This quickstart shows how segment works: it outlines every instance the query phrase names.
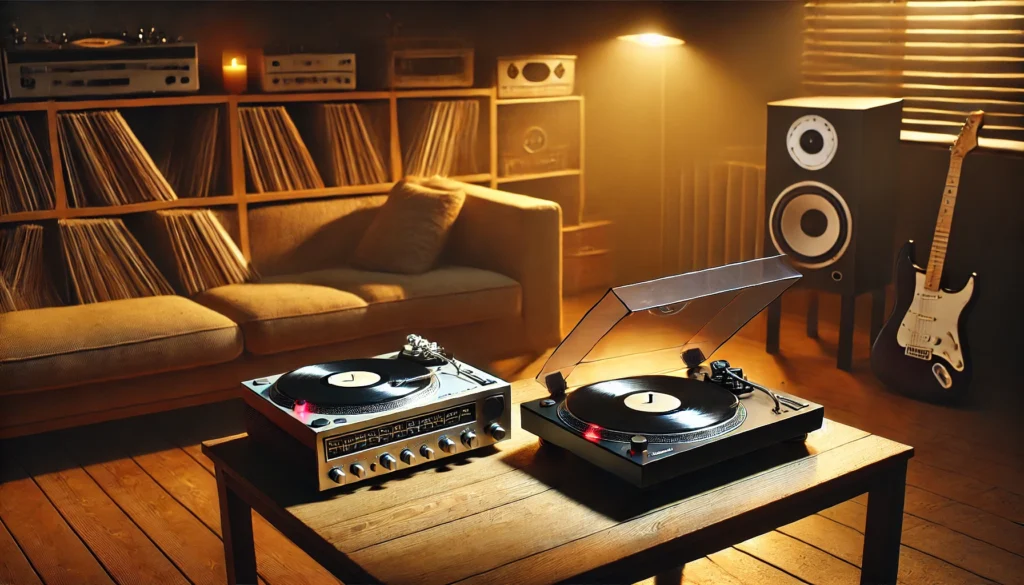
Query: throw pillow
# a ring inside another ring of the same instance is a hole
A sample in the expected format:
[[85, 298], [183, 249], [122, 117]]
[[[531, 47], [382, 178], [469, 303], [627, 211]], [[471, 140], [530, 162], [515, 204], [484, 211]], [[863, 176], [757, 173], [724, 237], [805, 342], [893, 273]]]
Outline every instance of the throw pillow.
[[450, 229], [456, 220], [465, 200], [465, 193], [461, 190], [442, 190], [403, 180], [396, 184], [364, 234], [356, 250], [353, 266], [365, 270], [410, 274], [417, 274], [429, 271], [435, 264], [443, 249]]

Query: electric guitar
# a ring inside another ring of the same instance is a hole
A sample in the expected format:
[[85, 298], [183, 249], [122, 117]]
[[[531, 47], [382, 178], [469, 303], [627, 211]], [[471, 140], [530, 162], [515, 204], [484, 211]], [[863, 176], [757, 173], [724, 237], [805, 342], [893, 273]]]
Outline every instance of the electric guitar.
[[975, 111], [969, 115], [951, 149], [950, 162], [927, 266], [925, 270], [914, 264], [914, 242], [910, 241], [904, 245], [897, 256], [894, 271], [896, 294], [895, 307], [872, 346], [871, 365], [876, 376], [892, 390], [919, 398], [938, 401], [953, 401], [962, 398], [967, 392], [971, 377], [971, 366], [963, 329], [974, 293], [976, 274], [972, 274], [965, 285], [957, 291], [940, 287], [954, 209], [964, 157], [977, 146], [977, 132], [983, 121], [984, 111]]

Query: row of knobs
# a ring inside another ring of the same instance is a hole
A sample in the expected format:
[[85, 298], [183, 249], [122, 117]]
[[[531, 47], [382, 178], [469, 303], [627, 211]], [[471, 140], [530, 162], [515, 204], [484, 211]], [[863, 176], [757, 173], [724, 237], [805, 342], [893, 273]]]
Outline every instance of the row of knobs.
[[[460, 439], [465, 448], [474, 448], [478, 443], [478, 438], [475, 432], [466, 430], [461, 433]], [[450, 454], [456, 451], [456, 442], [446, 435], [439, 437], [438, 446], [443, 452]], [[384, 453], [379, 458], [380, 465], [389, 471], [397, 468], [397, 461], [390, 453]], [[488, 428], [489, 434], [498, 442], [506, 437], [506, 430], [497, 423], [492, 423]], [[333, 481], [340, 484], [344, 482], [345, 472], [339, 467], [334, 467], [328, 473], [329, 478]], [[398, 457], [405, 465], [411, 465], [416, 456], [410, 449], [404, 449]], [[360, 462], [350, 466], [350, 472], [357, 477], [361, 478], [366, 476], [366, 469]], [[419, 450], [420, 455], [426, 459], [432, 459], [434, 455], [434, 450], [424, 443]]]

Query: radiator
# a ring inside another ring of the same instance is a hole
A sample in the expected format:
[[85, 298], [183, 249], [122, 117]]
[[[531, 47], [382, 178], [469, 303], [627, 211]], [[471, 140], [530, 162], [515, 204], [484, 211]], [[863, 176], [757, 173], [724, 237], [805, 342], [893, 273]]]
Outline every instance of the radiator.
[[727, 161], [705, 161], [684, 164], [681, 175], [678, 234], [679, 232], [678, 272], [687, 272], [755, 258], [763, 256], [765, 221], [765, 166], [751, 163]]

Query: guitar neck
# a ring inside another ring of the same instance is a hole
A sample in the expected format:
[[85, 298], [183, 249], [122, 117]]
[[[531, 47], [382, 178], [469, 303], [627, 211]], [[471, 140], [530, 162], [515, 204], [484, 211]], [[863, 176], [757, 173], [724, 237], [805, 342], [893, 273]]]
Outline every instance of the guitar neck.
[[926, 270], [925, 289], [932, 291], [938, 291], [944, 264], [959, 184], [963, 155], [952, 154], [950, 159], [950, 163], [932, 242], [929, 259]]

